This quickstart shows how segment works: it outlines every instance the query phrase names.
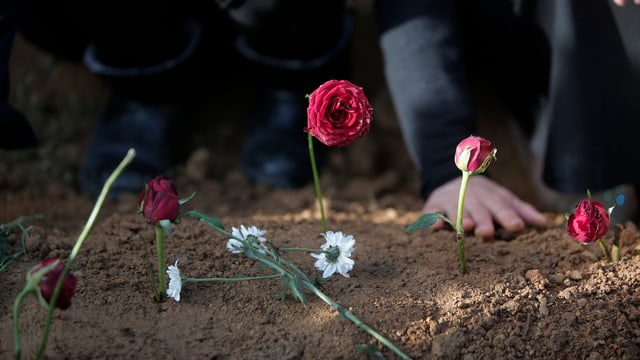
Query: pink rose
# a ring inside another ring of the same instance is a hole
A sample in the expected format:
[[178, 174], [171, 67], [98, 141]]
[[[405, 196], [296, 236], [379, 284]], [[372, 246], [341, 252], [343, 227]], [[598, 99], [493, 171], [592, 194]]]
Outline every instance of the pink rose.
[[469, 137], [461, 141], [456, 148], [455, 157], [454, 159], [457, 167], [462, 171], [472, 172], [472, 174], [483, 173], [489, 165], [495, 158], [495, 154], [497, 150], [491, 142], [481, 137], [475, 136], [469, 136]]
[[584, 243], [590, 243], [598, 240], [604, 236], [608, 231], [610, 223], [609, 213], [600, 202], [594, 201], [587, 199], [583, 199], [577, 205], [574, 213], [570, 215], [567, 221], [567, 231], [569, 235], [579, 242]]
[[176, 219], [179, 213], [180, 202], [178, 198], [177, 187], [167, 176], [161, 176], [155, 178], [149, 182], [145, 189], [141, 193], [139, 201], [139, 208], [143, 213], [145, 220], [149, 223], [154, 225], [163, 220], [168, 220], [172, 222]]
[[[53, 258], [49, 258], [42, 262], [31, 271], [32, 275], [51, 264], [56, 263], [41, 279], [38, 284], [38, 287], [43, 298], [49, 303], [53, 295], [57, 283], [64, 269], [64, 265], [59, 259]], [[77, 278], [72, 274], [70, 272], [64, 281], [55, 306], [63, 310], [69, 308], [71, 304], [71, 299], [75, 291], [77, 284]]]
[[308, 125], [304, 130], [309, 133], [327, 146], [346, 146], [369, 131], [373, 110], [362, 88], [346, 80], [328, 80], [309, 95], [309, 104], [307, 109]]

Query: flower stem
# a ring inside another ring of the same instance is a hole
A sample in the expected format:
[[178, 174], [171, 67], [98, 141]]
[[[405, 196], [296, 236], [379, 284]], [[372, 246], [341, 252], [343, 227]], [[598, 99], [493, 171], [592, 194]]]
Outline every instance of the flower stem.
[[2, 224], [0, 226], [1, 227], [9, 229], [12, 229], [26, 222], [40, 220], [41, 220], [45, 217], [41, 214], [36, 214], [38, 215], [28, 216], [23, 216], [19, 217], [8, 223]]
[[613, 257], [613, 262], [619, 262], [621, 258], [621, 250], [619, 245], [613, 245], [612, 249]]
[[613, 254], [613, 262], [620, 262], [620, 246], [616, 245], [614, 245], [612, 250]]
[[321, 216], [322, 230], [323, 233], [327, 231], [327, 227], [326, 222], [322, 196], [321, 192], [318, 172], [316, 162], [313, 144], [313, 137], [309, 131], [308, 136], [308, 146], [313, 174], [314, 183]]
[[605, 258], [607, 262], [612, 262], [611, 256], [610, 255], [608, 251], [605, 243], [603, 239], [599, 239], [598, 242]]
[[303, 252], [315, 252], [313, 253], [321, 252], [319, 253], [325, 252], [321, 249], [307, 248], [293, 247], [291, 248], [278, 248], [278, 251], [283, 252], [296, 252], [294, 251]]
[[306, 287], [317, 296], [337, 311], [343, 316], [352, 321], [356, 325], [376, 339], [385, 346], [391, 350], [402, 359], [410, 359], [410, 357], [404, 353], [389, 340], [362, 321], [354, 314], [347, 310], [321, 291], [308, 280], [303, 278], [303, 282]]
[[15, 359], [18, 360], [21, 358], [21, 343], [19, 329], [19, 311], [20, 305], [25, 296], [32, 292], [36, 289], [29, 285], [27, 285], [19, 294], [16, 299], [14, 303], [14, 319], [13, 323], [14, 339], [14, 349]]
[[[210, 281], [236, 281], [269, 278], [276, 278], [286, 276], [292, 279], [300, 279], [303, 285], [320, 298], [339, 312], [343, 316], [347, 318], [362, 329], [378, 340], [384, 345], [393, 351], [403, 359], [411, 359], [394, 345], [394, 344], [363, 322], [352, 313], [348, 311], [334, 301], [315, 286], [304, 273], [293, 264], [280, 258], [272, 251], [268, 250], [266, 254], [254, 253], [252, 258], [281, 273], [279, 274], [249, 278], [210, 278]], [[216, 231], [226, 236], [230, 236], [243, 243], [244, 247], [250, 245], [246, 240], [235, 237], [210, 219], [213, 219], [193, 210], [188, 215], [202, 220]], [[278, 250], [301, 251], [318, 251], [317, 249], [301, 248], [285, 248]], [[208, 279], [196, 279], [186, 278], [186, 282], [195, 280], [204, 281]], [[267, 257], [267, 254], [275, 259], [278, 258], [278, 261], [274, 261]]]
[[271, 275], [259, 276], [249, 277], [245, 277], [223, 278], [184, 278], [183, 280], [186, 282], [195, 282], [193, 283], [202, 282], [234, 282], [247, 281], [260, 280], [271, 279], [282, 278], [286, 274], [273, 274]]
[[621, 259], [621, 251], [622, 233], [624, 230], [624, 226], [621, 224], [616, 224], [615, 228], [614, 229], [614, 236], [612, 244], [612, 254], [613, 262], [618, 263]]
[[164, 252], [164, 228], [160, 225], [155, 225], [156, 241], [157, 254], [158, 272], [158, 279], [159, 285], [158, 290], [155, 297], [158, 302], [162, 301], [166, 295], [166, 282], [164, 270], [165, 269]]
[[[69, 258], [71, 263], [77, 256], [83, 243], [91, 231], [109, 191], [111, 187], [127, 165], [132, 161], [136, 154], [134, 149], [130, 149], [127, 153], [125, 157], [109, 177], [106, 181], [96, 202], [88, 220], [73, 248]], [[61, 278], [58, 283], [61, 284], [63, 279]], [[67, 263], [67, 267], [69, 267], [69, 263]]]
[[72, 250], [68, 260], [59, 278], [51, 298], [49, 302], [49, 306], [40, 344], [35, 359], [41, 359], [46, 345], [50, 326], [52, 319], [53, 312], [63, 284], [71, 268], [72, 264], [77, 256], [82, 245], [92, 229], [99, 214], [103, 204], [111, 187], [127, 165], [132, 161], [136, 153], [134, 149], [130, 149], [121, 162], [106, 181], [87, 221]]
[[457, 242], [460, 265], [460, 269], [462, 274], [467, 274], [468, 272], [466, 262], [464, 246], [464, 238], [463, 217], [464, 203], [467, 189], [470, 177], [470, 172], [462, 171], [462, 179], [460, 188], [456, 222], [456, 238]]

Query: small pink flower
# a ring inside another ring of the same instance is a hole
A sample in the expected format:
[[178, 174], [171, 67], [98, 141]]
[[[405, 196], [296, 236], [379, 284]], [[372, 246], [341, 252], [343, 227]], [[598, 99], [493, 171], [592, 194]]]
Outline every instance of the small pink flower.
[[160, 176], [151, 180], [142, 192], [139, 201], [139, 208], [143, 213], [145, 220], [149, 223], [154, 225], [163, 220], [168, 220], [172, 222], [176, 219], [179, 213], [180, 203], [178, 198], [177, 187], [167, 176]]
[[569, 235], [579, 242], [584, 243], [591, 243], [600, 239], [608, 232], [610, 221], [609, 213], [600, 202], [594, 201], [587, 199], [583, 199], [577, 205], [574, 213], [569, 216], [567, 222], [567, 231]]
[[309, 104], [307, 109], [308, 125], [304, 130], [326, 145], [342, 147], [348, 145], [358, 138], [363, 136], [369, 131], [373, 110], [362, 88], [346, 80], [328, 80], [309, 95]]
[[[53, 295], [57, 283], [64, 269], [64, 264], [58, 259], [54, 258], [50, 258], [45, 260], [33, 269], [30, 273], [32, 275], [36, 273], [40, 270], [52, 264], [56, 263], [41, 279], [38, 284], [39, 291], [43, 298], [49, 303]], [[77, 278], [72, 274], [70, 272], [64, 281], [55, 306], [63, 310], [69, 308], [71, 304], [71, 299], [75, 291], [77, 284]]]
[[489, 165], [495, 158], [496, 148], [491, 142], [481, 137], [475, 136], [469, 136], [469, 137], [461, 141], [456, 148], [455, 157], [454, 159], [457, 167], [462, 171], [469, 172], [473, 174], [483, 173]]

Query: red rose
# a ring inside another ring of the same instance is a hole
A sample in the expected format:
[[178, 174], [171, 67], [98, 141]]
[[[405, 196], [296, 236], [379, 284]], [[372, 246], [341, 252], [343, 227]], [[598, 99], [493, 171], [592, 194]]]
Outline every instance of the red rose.
[[461, 170], [470, 172], [475, 174], [484, 172], [489, 165], [491, 161], [495, 159], [496, 148], [491, 142], [481, 137], [475, 136], [470, 136], [463, 140], [457, 145], [454, 159], [457, 167]]
[[576, 240], [582, 243], [590, 243], [598, 240], [604, 236], [608, 231], [610, 223], [609, 213], [600, 202], [594, 201], [587, 199], [583, 199], [577, 205], [574, 213], [569, 216], [567, 223], [567, 233]]
[[178, 198], [177, 187], [166, 175], [152, 179], [141, 193], [139, 201], [139, 208], [143, 213], [145, 220], [149, 223], [154, 225], [163, 220], [168, 220], [172, 222], [176, 219], [179, 213], [180, 202]]
[[373, 110], [362, 88], [346, 80], [329, 80], [311, 93], [307, 110], [308, 124], [304, 131], [309, 133], [327, 146], [346, 146], [369, 131]]
[[[40, 270], [54, 263], [56, 264], [41, 278], [38, 284], [39, 289], [42, 296], [48, 303], [52, 297], [57, 283], [64, 269], [64, 266], [60, 260], [55, 258], [50, 258], [45, 260], [37, 266], [31, 271], [31, 276]], [[71, 304], [71, 300], [77, 285], [77, 278], [72, 274], [70, 272], [64, 281], [55, 306], [63, 310], [67, 309]]]

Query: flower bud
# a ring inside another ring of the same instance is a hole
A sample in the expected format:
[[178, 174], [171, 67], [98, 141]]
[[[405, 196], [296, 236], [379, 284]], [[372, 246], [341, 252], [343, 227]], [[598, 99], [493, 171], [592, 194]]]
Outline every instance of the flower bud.
[[[30, 272], [30, 276], [34, 275], [39, 271], [46, 267], [53, 265], [51, 269], [43, 275], [38, 284], [39, 291], [42, 297], [49, 303], [52, 297], [58, 281], [64, 269], [64, 264], [58, 259], [54, 258], [50, 258], [45, 260], [38, 265]], [[77, 279], [73, 274], [69, 273], [63, 283], [55, 306], [63, 310], [67, 309], [71, 304], [71, 299], [75, 291], [77, 284]]]
[[577, 205], [574, 213], [569, 216], [567, 222], [567, 231], [569, 235], [579, 242], [584, 243], [590, 243], [598, 240], [604, 236], [608, 231], [610, 223], [609, 213], [600, 202], [589, 200], [591, 199], [583, 199]]
[[180, 203], [178, 198], [177, 187], [169, 178], [165, 176], [155, 178], [149, 182], [145, 189], [141, 193], [139, 201], [139, 208], [142, 212], [146, 221], [151, 224], [155, 225], [162, 220], [168, 220], [172, 222], [176, 219], [179, 213]]
[[462, 171], [469, 172], [472, 174], [476, 174], [483, 173], [495, 157], [497, 150], [491, 142], [481, 137], [475, 136], [469, 136], [469, 137], [461, 141], [456, 148], [455, 157], [456, 166]]

